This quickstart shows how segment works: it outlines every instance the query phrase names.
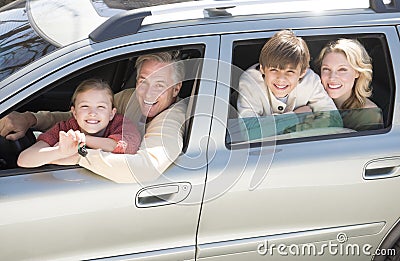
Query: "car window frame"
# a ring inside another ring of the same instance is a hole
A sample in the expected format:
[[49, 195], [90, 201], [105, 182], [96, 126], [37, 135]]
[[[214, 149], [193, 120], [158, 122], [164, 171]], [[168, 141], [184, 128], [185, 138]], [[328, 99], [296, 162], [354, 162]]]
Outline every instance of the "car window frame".
[[[226, 141], [224, 146], [228, 149], [237, 149], [251, 147], [269, 146], [273, 145], [286, 144], [324, 140], [359, 136], [376, 135], [387, 133], [392, 129], [393, 116], [394, 112], [395, 92], [395, 70], [392, 60], [395, 59], [392, 52], [389, 51], [395, 49], [396, 39], [395, 35], [395, 27], [391, 26], [385, 26], [381, 27], [375, 26], [363, 26], [365, 27], [343, 28], [309, 29], [299, 30], [293, 30], [298, 36], [303, 37], [307, 42], [310, 38], [321, 37], [328, 37], [337, 38], [357, 35], [359, 36], [363, 35], [368, 37], [370, 35], [382, 35], [386, 37], [386, 51], [388, 59], [387, 67], [389, 68], [388, 74], [389, 78], [390, 88], [392, 96], [389, 101], [387, 117], [384, 128], [375, 130], [368, 130], [351, 133], [344, 133], [296, 138], [281, 140], [276, 140], [275, 142], [267, 141], [252, 141], [236, 144], [230, 144]], [[233, 64], [233, 48], [235, 43], [247, 41], [261, 41], [270, 38], [277, 31], [264, 31], [260, 32], [244, 33], [232, 35], [224, 35], [222, 41], [222, 45], [230, 45], [232, 50], [231, 53], [227, 53], [220, 58], [225, 62]], [[229, 86], [233, 85], [231, 72], [229, 75], [229, 79], [227, 75], [224, 79], [225, 83], [229, 81]], [[227, 136], [228, 131], [226, 131], [225, 140], [228, 141]], [[229, 99], [229, 103], [231, 103], [230, 97], [225, 97]], [[231, 113], [227, 113], [229, 118]]]
[[[99, 67], [108, 63], [116, 62], [133, 57], [136, 57], [142, 54], [154, 52], [181, 49], [198, 49], [203, 59], [206, 52], [207, 41], [203, 38], [199, 37], [200, 38], [176, 39], [165, 40], [161, 42], [155, 42], [144, 44], [125, 46], [103, 52], [97, 52], [90, 54], [74, 63], [58, 69], [54, 70], [46, 76], [37, 81], [33, 81], [25, 86], [19, 86], [23, 91], [11, 94], [12, 98], [3, 102], [0, 106], [3, 110], [1, 117], [15, 110], [37, 97], [50, 90], [61, 83], [69, 80], [83, 73], [81, 71], [89, 71], [94, 67]], [[41, 167], [27, 170], [22, 168], [15, 168], [0, 170], [0, 177], [5, 176], [10, 176], [47, 171], [61, 170], [66, 167], [49, 164]], [[183, 140], [186, 144], [183, 151], [185, 153], [190, 142], [191, 132], [191, 128], [193, 117], [191, 117], [188, 123], [187, 133], [188, 137]], [[196, 81], [196, 89], [192, 94], [198, 93], [198, 89], [201, 81]], [[192, 106], [196, 106], [197, 97], [193, 97]], [[11, 87], [6, 85], [6, 88], [0, 91], [6, 91]], [[2, 106], [6, 106], [11, 103], [12, 105], [6, 109]], [[69, 72], [68, 74], [59, 76], [65, 71]], [[78, 164], [72, 168], [81, 168]], [[17, 100], [19, 101], [13, 105], [12, 103]], [[81, 48], [77, 48], [78, 53]], [[35, 91], [30, 91], [33, 87]], [[127, 49], [130, 51], [122, 51]], [[108, 55], [104, 54], [108, 51]], [[109, 58], [104, 58], [105, 55]], [[17, 99], [22, 96], [23, 98]], [[114, 53], [120, 53], [117, 55]]]

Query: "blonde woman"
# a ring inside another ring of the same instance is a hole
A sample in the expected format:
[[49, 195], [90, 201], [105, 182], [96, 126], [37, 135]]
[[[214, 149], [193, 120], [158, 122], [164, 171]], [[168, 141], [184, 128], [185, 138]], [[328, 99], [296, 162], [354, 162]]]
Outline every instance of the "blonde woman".
[[338, 109], [341, 111], [343, 122], [345, 127], [357, 130], [375, 129], [383, 126], [382, 111], [374, 102], [369, 99], [372, 93], [370, 85], [372, 78], [372, 68], [371, 59], [367, 52], [361, 43], [353, 39], [341, 39], [327, 44], [322, 50], [316, 62], [320, 67], [320, 73], [321, 81], [328, 94], [333, 100]]

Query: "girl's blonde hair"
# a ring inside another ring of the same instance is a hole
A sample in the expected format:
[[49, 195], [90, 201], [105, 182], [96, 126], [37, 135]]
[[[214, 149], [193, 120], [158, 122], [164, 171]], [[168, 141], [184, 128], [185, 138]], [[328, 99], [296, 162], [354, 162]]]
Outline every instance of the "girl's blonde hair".
[[371, 58], [367, 52], [362, 44], [358, 41], [354, 39], [337, 39], [339, 40], [330, 43], [323, 48], [316, 62], [320, 69], [323, 58], [330, 53], [340, 53], [344, 54], [347, 60], [352, 68], [359, 73], [359, 77], [355, 81], [354, 87], [352, 89], [352, 95], [345, 101], [340, 109], [354, 109], [363, 108], [366, 103], [366, 99], [372, 95], [372, 89], [370, 86], [372, 79], [372, 62]]
[[88, 79], [83, 81], [78, 85], [78, 86], [74, 92], [71, 99], [71, 106], [74, 106], [78, 94], [84, 92], [88, 90], [105, 90], [111, 101], [112, 106], [114, 107], [114, 94], [111, 88], [108, 83], [102, 80], [98, 79]]

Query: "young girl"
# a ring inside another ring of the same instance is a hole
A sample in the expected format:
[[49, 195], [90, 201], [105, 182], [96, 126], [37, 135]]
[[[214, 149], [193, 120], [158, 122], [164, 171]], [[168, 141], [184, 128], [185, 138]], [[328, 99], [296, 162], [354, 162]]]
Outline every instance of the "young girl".
[[101, 80], [94, 79], [90, 79], [82, 82], [75, 91], [72, 97], [71, 111], [73, 115], [70, 119], [58, 123], [49, 130], [39, 136], [36, 143], [22, 152], [19, 157], [17, 162], [20, 167], [35, 167], [47, 164], [57, 164], [61, 165], [70, 157], [76, 157], [78, 152], [78, 148], [84, 144], [90, 148], [116, 153], [123, 153], [136, 154], [141, 141], [141, 137], [139, 132], [135, 126], [120, 114], [116, 114], [116, 108], [113, 107], [113, 93], [109, 85]]
[[321, 70], [321, 81], [325, 89], [336, 105], [341, 112], [344, 126], [352, 129], [359, 130], [372, 129], [382, 127], [382, 113], [379, 107], [368, 98], [372, 93], [370, 86], [372, 78], [372, 68], [371, 59], [362, 44], [356, 40], [350, 39], [341, 39], [330, 43], [322, 49], [317, 62]]

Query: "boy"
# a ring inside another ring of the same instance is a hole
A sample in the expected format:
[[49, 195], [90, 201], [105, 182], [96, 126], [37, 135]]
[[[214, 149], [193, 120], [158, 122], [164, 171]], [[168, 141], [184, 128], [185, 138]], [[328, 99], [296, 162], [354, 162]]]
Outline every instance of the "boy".
[[[318, 76], [309, 67], [310, 56], [308, 48], [304, 40], [295, 36], [293, 32], [289, 30], [282, 30], [274, 35], [262, 48], [259, 59], [260, 64], [252, 65], [241, 77], [239, 83], [238, 111], [241, 117], [263, 116], [290, 112], [325, 111], [336, 110], [335, 105], [325, 91]], [[267, 104], [263, 99], [266, 93], [267, 99]]]
[[[318, 76], [309, 67], [310, 56], [308, 48], [304, 40], [295, 36], [293, 32], [289, 30], [282, 30], [274, 35], [262, 48], [259, 58], [260, 63], [252, 66], [244, 72], [240, 78], [239, 85], [239, 95], [237, 105], [239, 114], [241, 118], [275, 115], [289, 113], [299, 113], [324, 112], [315, 117], [314, 113], [302, 119], [294, 117], [298, 121], [290, 126], [286, 126], [284, 132], [298, 131], [311, 128], [323, 127], [342, 126], [341, 120], [339, 115], [335, 113], [328, 113], [332, 111], [338, 112], [335, 105], [324, 89]], [[301, 122], [305, 119], [307, 123]]]
[[39, 136], [36, 143], [22, 152], [19, 157], [17, 162], [20, 167], [35, 167], [50, 163], [62, 165], [64, 161], [78, 153], [78, 147], [84, 144], [91, 148], [116, 153], [124, 153], [135, 154], [139, 147], [141, 141], [141, 137], [137, 128], [120, 114], [116, 114], [116, 109], [113, 105], [113, 93], [109, 85], [101, 80], [94, 79], [90, 79], [82, 82], [75, 91], [72, 97], [71, 111], [73, 115], [70, 119], [58, 123], [49, 130]]

